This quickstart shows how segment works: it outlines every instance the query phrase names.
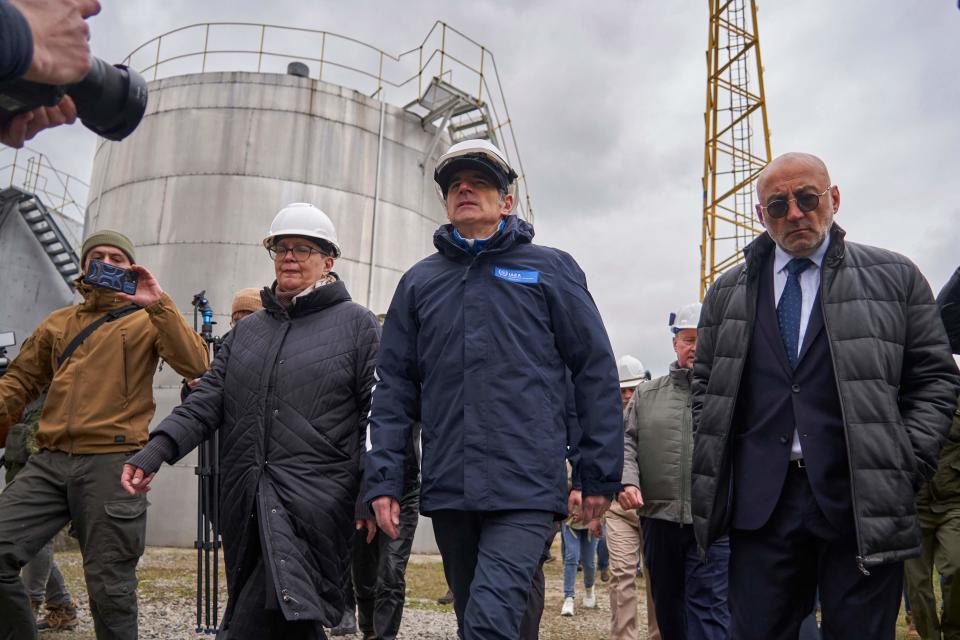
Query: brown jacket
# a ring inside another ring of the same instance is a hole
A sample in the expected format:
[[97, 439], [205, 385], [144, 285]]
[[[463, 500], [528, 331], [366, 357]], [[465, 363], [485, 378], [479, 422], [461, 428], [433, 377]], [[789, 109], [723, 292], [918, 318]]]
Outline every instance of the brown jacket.
[[[113, 322], [103, 324], [84, 341], [58, 370], [56, 360], [71, 341], [82, 329], [108, 312], [129, 304], [110, 291], [91, 287], [81, 283], [78, 288], [85, 302], [52, 312], [23, 344], [19, 353], [0, 380], [0, 427], [19, 416], [25, 404], [37, 396], [49, 382], [50, 387], [37, 434], [37, 447], [77, 454], [95, 454], [139, 450], [148, 441], [148, 424], [155, 411], [152, 389], [153, 375], [161, 358], [187, 379], [199, 377], [207, 369], [208, 353], [203, 339], [189, 327], [169, 296], [165, 292], [157, 303]], [[0, 447], [6, 438], [6, 429], [0, 428]]]

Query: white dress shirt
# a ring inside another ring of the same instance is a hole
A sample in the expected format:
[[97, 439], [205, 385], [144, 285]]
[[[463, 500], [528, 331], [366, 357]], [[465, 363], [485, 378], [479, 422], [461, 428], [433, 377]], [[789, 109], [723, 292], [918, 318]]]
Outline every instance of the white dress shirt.
[[[830, 243], [830, 233], [828, 229], [826, 238], [812, 255], [808, 256], [813, 264], [809, 266], [799, 274], [802, 297], [801, 302], [801, 312], [798, 345], [798, 349], [802, 349], [803, 343], [811, 312], [820, 286], [822, 262]], [[788, 274], [787, 265], [794, 257], [776, 245], [775, 250], [773, 269], [774, 301], [775, 308], [779, 301], [787, 282]], [[795, 428], [791, 452], [791, 460], [803, 458], [799, 435]]]

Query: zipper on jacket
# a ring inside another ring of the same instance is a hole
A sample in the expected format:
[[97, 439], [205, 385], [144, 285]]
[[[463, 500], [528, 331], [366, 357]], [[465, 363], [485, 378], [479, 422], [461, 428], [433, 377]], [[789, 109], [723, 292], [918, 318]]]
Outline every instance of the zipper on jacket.
[[[75, 396], [77, 387], [79, 386], [78, 375], [79, 377], [79, 368], [73, 367], [72, 378], [68, 399], [68, 407], [69, 407], [67, 424], [65, 426], [65, 433], [69, 443], [69, 454], [74, 455], [74, 439], [72, 431], [72, 426], [75, 422], [76, 408]], [[65, 342], [70, 343], [66, 340], [68, 321], [65, 325], [63, 334]], [[58, 370], [57, 367], [51, 379], [51, 386]], [[63, 366], [69, 366], [71, 362], [65, 362]], [[79, 321], [79, 310], [75, 317]], [[75, 362], [76, 358], [70, 358]], [[71, 336], [70, 340], [74, 339]]]
[[[684, 499], [685, 493], [685, 488], [688, 483], [686, 463], [688, 453], [688, 446], [686, 432], [690, 432], [690, 437], [692, 440], [692, 394], [688, 391], [684, 405], [686, 409], [683, 414], [684, 417], [681, 423], [681, 447], [680, 470], [680, 494], [679, 498], [680, 510], [679, 518], [681, 530], [684, 525], [684, 514], [685, 508], [690, 510], [691, 514], [691, 527], [692, 525], [692, 498], [685, 503]], [[672, 380], [670, 384], [674, 384]]]
[[465, 283], [470, 272], [473, 267], [477, 262], [479, 254], [472, 256], [471, 262], [467, 266], [462, 277], [461, 282]]
[[847, 448], [849, 477], [851, 489], [851, 497], [858, 553], [856, 560], [859, 571], [865, 576], [871, 575], [864, 564], [862, 537], [857, 505], [857, 494], [853, 469], [850, 442], [845, 409], [836, 368], [836, 357], [829, 325], [825, 308], [824, 295], [826, 272], [824, 269], [821, 273], [819, 292], [820, 302], [820, 310], [823, 317], [824, 329], [827, 336], [829, 349], [834, 372], [834, 380], [838, 396], [838, 402], [840, 406], [844, 437]]
[[127, 408], [129, 395], [127, 376], [126, 339], [126, 333], [121, 329], [120, 333], [121, 339], [121, 384], [122, 406], [125, 410]]

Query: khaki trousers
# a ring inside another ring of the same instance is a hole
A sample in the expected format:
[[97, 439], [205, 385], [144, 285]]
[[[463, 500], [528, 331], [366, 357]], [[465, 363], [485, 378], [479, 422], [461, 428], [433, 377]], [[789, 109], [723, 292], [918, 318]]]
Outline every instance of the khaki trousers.
[[[611, 581], [609, 589], [611, 613], [611, 623], [610, 640], [638, 640], [636, 577], [637, 564], [642, 558], [642, 535], [637, 510], [625, 511], [614, 501], [607, 513], [606, 525], [607, 529], [607, 544], [610, 556]], [[660, 640], [660, 636], [653, 604], [648, 568], [644, 565], [644, 573], [649, 640]]]

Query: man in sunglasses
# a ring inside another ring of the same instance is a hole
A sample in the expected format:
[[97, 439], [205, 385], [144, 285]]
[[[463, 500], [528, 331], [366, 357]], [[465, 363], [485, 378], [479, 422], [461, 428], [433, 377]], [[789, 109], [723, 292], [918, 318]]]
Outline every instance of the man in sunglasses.
[[844, 240], [844, 231], [833, 221], [841, 199], [822, 160], [809, 154], [789, 153], [774, 160], [757, 178], [757, 216], [766, 231], [745, 249], [745, 262], [721, 276], [707, 294], [700, 321], [693, 387], [695, 438], [692, 497], [695, 531], [702, 549], [729, 532], [731, 552], [729, 580], [732, 637], [747, 640], [795, 639], [819, 592], [824, 638], [894, 639], [905, 559], [921, 554], [915, 495], [922, 482], [934, 473], [940, 448], [949, 429], [960, 381], [928, 284], [912, 261], [892, 252]]

